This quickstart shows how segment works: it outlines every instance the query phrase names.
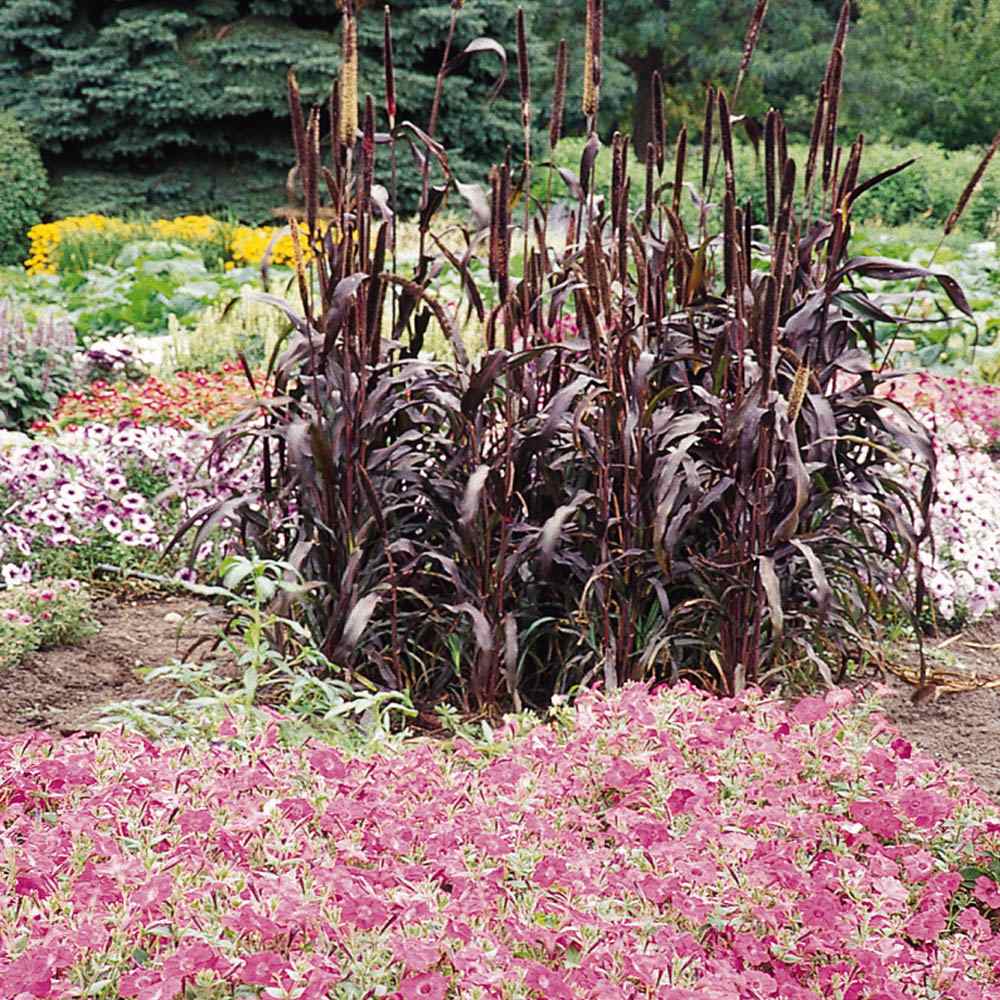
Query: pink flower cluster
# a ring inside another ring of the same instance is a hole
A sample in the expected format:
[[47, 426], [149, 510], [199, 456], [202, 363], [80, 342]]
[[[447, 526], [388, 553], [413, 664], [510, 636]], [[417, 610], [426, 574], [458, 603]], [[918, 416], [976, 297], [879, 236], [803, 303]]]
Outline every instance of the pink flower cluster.
[[947, 621], [962, 616], [975, 619], [1000, 608], [1000, 468], [988, 452], [1000, 439], [1000, 387], [970, 383], [956, 378], [942, 378], [918, 371], [890, 383], [887, 396], [909, 406], [933, 430], [938, 464], [939, 489], [933, 511], [935, 551], [926, 550], [922, 556], [928, 589], [940, 616]]
[[[0, 743], [0, 994], [18, 1000], [107, 995], [155, 1000], [222, 996], [430, 998], [736, 1000], [913, 1000], [983, 1000], [1000, 995], [1000, 939], [988, 917], [1000, 901], [1000, 888], [987, 873], [1000, 848], [997, 812], [973, 786], [890, 734], [879, 716], [846, 710], [851, 696], [838, 690], [788, 709], [753, 692], [741, 701], [713, 701], [685, 687], [653, 695], [634, 685], [612, 697], [588, 695], [546, 727], [509, 720], [487, 745], [410, 740], [403, 749], [355, 758], [328, 745], [283, 746], [282, 721], [226, 723], [208, 744], [155, 744], [122, 733], [60, 741], [41, 733]], [[961, 874], [970, 861], [979, 865], [974, 883]]]
[[950, 427], [954, 431], [960, 429], [980, 447], [992, 448], [1000, 439], [1000, 386], [976, 383], [956, 377], [945, 377], [920, 371], [909, 373], [888, 383], [886, 396], [932, 416], [937, 424]]

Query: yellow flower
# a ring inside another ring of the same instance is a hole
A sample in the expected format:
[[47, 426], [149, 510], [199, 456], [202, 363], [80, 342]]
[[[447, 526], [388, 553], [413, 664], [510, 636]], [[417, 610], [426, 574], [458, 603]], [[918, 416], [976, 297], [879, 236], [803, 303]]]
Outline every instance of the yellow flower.
[[[230, 243], [230, 256], [239, 266], [255, 266], [260, 264], [268, 247], [279, 228], [270, 226], [258, 227], [239, 226], [234, 230]], [[294, 248], [291, 235], [287, 232], [274, 240], [270, 260], [273, 265], [294, 267]], [[304, 235], [300, 235], [300, 245], [304, 262], [309, 263], [314, 255], [307, 243]], [[325, 231], [326, 226], [320, 223], [321, 231]]]
[[127, 223], [122, 220], [94, 214], [68, 217], [53, 223], [44, 223], [33, 227], [28, 231], [29, 245], [29, 256], [24, 265], [30, 274], [55, 274], [57, 270], [56, 265], [56, 253], [58, 246], [67, 235], [74, 235], [89, 232], [113, 232], [128, 236], [135, 229], [134, 225]]

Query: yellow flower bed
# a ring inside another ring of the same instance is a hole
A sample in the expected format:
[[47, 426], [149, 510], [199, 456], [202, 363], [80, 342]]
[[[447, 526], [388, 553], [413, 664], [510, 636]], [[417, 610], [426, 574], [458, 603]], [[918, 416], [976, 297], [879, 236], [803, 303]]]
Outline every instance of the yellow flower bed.
[[[149, 236], [186, 243], [200, 244], [225, 238], [227, 250], [226, 268], [259, 265], [273, 236], [281, 230], [273, 226], [253, 227], [227, 224], [206, 215], [191, 215], [170, 219], [160, 219], [149, 222], [129, 222], [121, 219], [92, 214], [65, 218], [55, 222], [36, 225], [28, 231], [30, 246], [29, 255], [24, 265], [29, 274], [58, 274], [58, 247], [62, 241], [73, 236], [86, 235], [117, 237], [125, 240]], [[294, 266], [294, 251], [291, 234], [286, 233], [278, 238], [272, 250], [271, 261], [274, 265]], [[313, 255], [301, 236], [303, 259], [308, 262]]]
[[30, 274], [56, 274], [55, 253], [60, 242], [68, 235], [80, 233], [103, 233], [127, 236], [131, 230], [130, 224], [118, 219], [95, 214], [80, 216], [71, 216], [55, 222], [36, 225], [28, 231], [30, 246], [28, 258], [25, 262], [25, 267]]
[[[276, 233], [280, 231], [279, 227], [252, 227], [240, 226], [235, 229], [230, 242], [230, 254], [233, 266], [259, 265], [270, 242]], [[287, 232], [276, 241], [272, 250], [271, 264], [294, 267], [294, 247], [291, 234]], [[304, 236], [300, 234], [303, 261], [308, 263], [313, 255]], [[324, 223], [318, 223], [320, 229], [325, 232]]]
[[182, 241], [202, 242], [216, 239], [220, 229], [224, 224], [208, 215], [190, 215], [169, 219], [159, 219], [151, 223], [152, 228], [158, 236], [167, 239]]

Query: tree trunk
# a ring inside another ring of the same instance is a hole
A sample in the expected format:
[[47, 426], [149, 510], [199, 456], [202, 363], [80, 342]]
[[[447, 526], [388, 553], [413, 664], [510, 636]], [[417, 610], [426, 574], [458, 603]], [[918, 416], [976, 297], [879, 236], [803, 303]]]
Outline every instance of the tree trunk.
[[636, 85], [632, 124], [635, 153], [639, 162], [644, 162], [647, 144], [653, 140], [653, 130], [652, 117], [653, 109], [652, 86], [654, 72], [663, 69], [663, 50], [653, 49], [648, 52], [640, 59], [629, 60], [627, 63], [633, 72]]

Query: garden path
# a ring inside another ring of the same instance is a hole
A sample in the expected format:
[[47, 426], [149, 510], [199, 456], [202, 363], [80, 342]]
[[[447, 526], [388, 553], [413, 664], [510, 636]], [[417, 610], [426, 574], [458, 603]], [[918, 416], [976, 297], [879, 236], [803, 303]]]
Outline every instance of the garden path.
[[1000, 802], [1000, 614], [982, 619], [957, 634], [926, 639], [925, 646], [927, 672], [931, 683], [921, 690], [912, 685], [920, 666], [916, 647], [893, 649], [889, 654], [910, 683], [898, 676], [889, 675], [889, 689], [884, 698], [887, 714], [911, 742], [929, 751], [936, 757], [963, 766], [989, 795]]

